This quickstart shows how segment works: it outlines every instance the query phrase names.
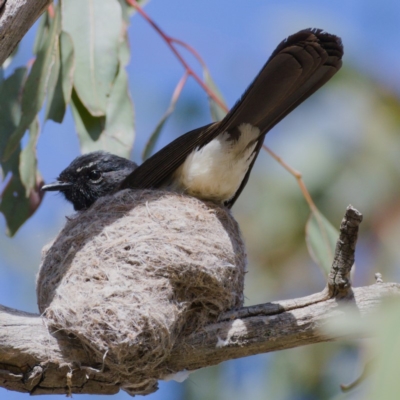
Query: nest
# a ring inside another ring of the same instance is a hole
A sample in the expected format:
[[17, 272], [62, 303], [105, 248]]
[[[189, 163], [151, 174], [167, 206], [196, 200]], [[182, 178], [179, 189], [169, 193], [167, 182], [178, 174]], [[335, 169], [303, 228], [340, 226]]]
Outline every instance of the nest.
[[246, 253], [237, 223], [226, 208], [190, 197], [163, 191], [136, 191], [126, 190], [99, 200], [89, 209], [68, 220], [64, 228], [44, 255], [37, 281], [38, 305], [50, 328], [64, 332], [79, 340], [96, 361], [119, 374], [121, 385], [128, 384], [135, 375], [151, 375], [161, 363], [165, 362], [178, 339], [215, 320], [222, 311], [242, 306], [243, 300], [243, 285], [246, 261]]

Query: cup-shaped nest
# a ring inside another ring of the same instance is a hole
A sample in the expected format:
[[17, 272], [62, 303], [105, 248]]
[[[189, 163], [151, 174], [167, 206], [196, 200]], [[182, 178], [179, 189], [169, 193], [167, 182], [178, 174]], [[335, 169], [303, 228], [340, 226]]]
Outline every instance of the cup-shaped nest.
[[243, 300], [243, 286], [246, 263], [246, 253], [238, 226], [228, 209], [190, 197], [163, 191], [141, 191], [125, 190], [114, 195], [101, 198], [89, 209], [70, 218], [51, 246], [44, 254], [37, 282], [37, 291], [39, 308], [50, 328], [64, 332], [78, 340], [92, 353], [93, 359], [120, 374], [127, 382], [132, 374], [151, 372], [167, 359], [174, 345], [178, 344], [180, 335], [186, 335], [215, 320], [222, 311], [242, 306]]

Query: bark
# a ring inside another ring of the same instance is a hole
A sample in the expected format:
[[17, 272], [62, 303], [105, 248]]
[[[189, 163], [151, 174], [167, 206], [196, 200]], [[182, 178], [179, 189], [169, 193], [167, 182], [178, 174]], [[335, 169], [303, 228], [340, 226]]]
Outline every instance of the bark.
[[[341, 306], [352, 304], [359, 312], [361, 319], [369, 315], [386, 295], [400, 295], [400, 284], [390, 283], [379, 283], [368, 287], [356, 288], [347, 296], [339, 300], [335, 298], [326, 299], [326, 292], [303, 298], [248, 307], [223, 315], [220, 322], [207, 326], [202, 330], [183, 339], [173, 351], [167, 363], [167, 367], [172, 373], [185, 370], [189, 371], [237, 358], [316, 343], [336, 340], [344, 338], [326, 333], [323, 329], [327, 322], [333, 318], [346, 312], [347, 308]], [[0, 386], [12, 390], [26, 392], [33, 394], [79, 393], [108, 394], [117, 393], [120, 389], [112, 374], [92, 367], [87, 353], [74, 340], [60, 334], [50, 334], [43, 319], [38, 315], [26, 313], [1, 306], [0, 311]], [[70, 368], [71, 359], [75, 360], [76, 368]], [[161, 378], [153, 376], [149, 379]]]
[[0, 0], [0, 66], [8, 58], [26, 33], [51, 2], [51, 0]]

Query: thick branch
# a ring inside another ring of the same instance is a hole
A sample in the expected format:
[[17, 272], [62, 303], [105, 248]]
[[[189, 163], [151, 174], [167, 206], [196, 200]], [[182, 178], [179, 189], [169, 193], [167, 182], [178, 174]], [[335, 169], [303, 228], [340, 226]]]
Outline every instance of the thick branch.
[[2, 7], [0, 2], [0, 65], [2, 65], [9, 56], [26, 33], [51, 2], [51, 0], [37, 0], [33, 1], [27, 0], [6, 0]]
[[[160, 366], [160, 376], [150, 378], [162, 378], [166, 367], [171, 373], [183, 370], [192, 370], [216, 364], [227, 360], [315, 343], [336, 340], [341, 338], [323, 333], [320, 328], [331, 318], [345, 312], [341, 305], [352, 304], [358, 309], [361, 318], [369, 314], [382, 298], [389, 295], [400, 295], [400, 284], [382, 283], [354, 289], [350, 296], [342, 300], [330, 299], [321, 301], [322, 296], [316, 295], [303, 298], [254, 306], [225, 314], [223, 321], [210, 325], [182, 340], [172, 353], [166, 365]], [[30, 392], [34, 394], [57, 393], [116, 393], [120, 389], [113, 376], [106, 371], [101, 372], [101, 365], [94, 369], [86, 352], [70, 339], [49, 333], [43, 321], [38, 315], [25, 313], [0, 306], [0, 385], [11, 390]], [[77, 367], [71, 370], [71, 360], [75, 360]]]

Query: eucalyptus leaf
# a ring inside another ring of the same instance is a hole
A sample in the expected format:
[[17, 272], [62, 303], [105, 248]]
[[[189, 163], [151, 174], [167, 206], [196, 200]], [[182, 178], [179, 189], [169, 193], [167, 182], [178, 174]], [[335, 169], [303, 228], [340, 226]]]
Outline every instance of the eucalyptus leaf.
[[29, 131], [29, 139], [27, 144], [20, 154], [19, 173], [21, 181], [25, 188], [26, 192], [26, 197], [28, 197], [30, 192], [35, 188], [36, 184], [36, 172], [37, 168], [36, 147], [40, 131], [38, 118], [36, 118], [31, 125]]
[[75, 91], [73, 89], [71, 99], [71, 108], [75, 123], [75, 125], [79, 138], [81, 142], [81, 149], [84, 153], [82, 146], [82, 141], [91, 141], [95, 142], [99, 140], [101, 134], [105, 126], [105, 117], [95, 117], [87, 110]]
[[[0, 86], [0, 156], [1, 160], [3, 157], [4, 151], [9, 138], [18, 125], [21, 117], [21, 108], [19, 96], [26, 77], [27, 69], [24, 67], [15, 70], [13, 74], [3, 81]], [[8, 161], [1, 163], [4, 177], [9, 172], [13, 171], [18, 171], [19, 155], [19, 150], [12, 155]]]
[[[106, 118], [91, 116], [77, 96], [73, 94], [72, 109], [79, 138], [81, 146], [82, 153], [85, 153], [98, 150], [104, 150], [123, 157], [129, 158], [133, 143], [135, 134], [134, 127], [134, 114], [133, 105], [128, 90], [128, 77], [122, 62], [112, 90], [107, 108]], [[129, 49], [125, 43], [120, 49], [120, 57], [127, 63], [127, 52]]]
[[23, 93], [22, 102], [22, 115], [18, 126], [12, 134], [8, 141], [6, 148], [4, 152], [3, 159], [8, 159], [18, 146], [19, 143], [25, 132], [36, 117], [43, 104], [46, 93], [48, 80], [55, 62], [54, 47], [58, 36], [60, 25], [60, 18], [53, 18], [49, 33], [44, 42], [42, 47], [39, 51], [26, 82]]
[[[10, 236], [14, 235], [21, 225], [29, 218], [39, 205], [43, 196], [39, 191], [41, 177], [36, 174], [35, 168], [32, 172], [35, 176], [35, 180], [32, 190], [27, 194], [26, 189], [22, 183], [19, 173], [19, 167], [20, 145], [18, 144], [17, 149], [6, 162], [2, 162], [1, 166], [7, 181], [8, 181], [1, 195], [1, 199], [0, 210], [4, 215], [7, 225], [7, 234]], [[19, 104], [21, 88], [26, 78], [26, 68], [19, 68], [0, 85], [0, 121], [2, 122], [0, 126], [0, 156], [2, 156], [9, 137], [18, 125], [20, 120], [21, 115], [20, 102]]]
[[215, 122], [223, 119], [227, 113], [227, 107], [222, 95], [216, 85], [212, 78], [208, 69], [204, 67], [203, 72], [204, 80], [206, 84], [225, 107], [225, 108], [221, 107], [216, 101], [209, 96], [209, 103], [212, 120]]
[[44, 194], [39, 190], [43, 183], [42, 177], [38, 173], [36, 176], [36, 183], [34, 189], [29, 194], [27, 198], [26, 191], [18, 175], [12, 175], [5, 188], [2, 193], [2, 200], [0, 206], [0, 211], [5, 217], [7, 225], [6, 235], [13, 236], [26, 220], [34, 213], [41, 203]]
[[105, 130], [101, 138], [101, 148], [105, 150], [109, 151], [122, 157], [129, 158], [133, 145], [135, 136], [134, 117], [134, 111], [133, 104], [128, 91], [128, 77], [124, 67], [121, 65], [120, 69], [114, 84], [107, 110], [106, 123]]
[[337, 241], [339, 237], [339, 231], [331, 225], [331, 223], [317, 210], [311, 213], [306, 225], [306, 241], [309, 253], [312, 258], [326, 275], [328, 275], [332, 265]]
[[61, 68], [59, 38], [55, 41], [53, 49], [53, 55], [54, 63], [52, 67], [48, 82], [47, 89], [47, 97], [45, 115], [45, 120], [52, 120], [56, 122], [61, 123], [63, 119], [65, 112], [66, 105], [64, 99], [62, 88]]
[[74, 52], [72, 39], [68, 33], [61, 31], [59, 38], [60, 49], [61, 63], [61, 69], [62, 87], [64, 100], [67, 105], [70, 102], [72, 93], [73, 85], [73, 76], [74, 72], [75, 64]]
[[55, 54], [55, 62], [49, 79], [46, 112], [46, 119], [50, 119], [56, 122], [61, 123], [64, 117], [68, 103], [70, 102], [73, 85], [74, 57], [73, 44], [69, 35], [65, 32], [60, 32], [58, 40], [55, 44], [54, 48]]
[[118, 56], [120, 37], [122, 30], [122, 13], [120, 3], [116, 0], [99, 1], [93, 0], [70, 0], [62, 2], [62, 30], [67, 32], [72, 38], [75, 56], [74, 87], [80, 100], [88, 111], [94, 116], [106, 116], [107, 105], [118, 70], [119, 63]]
[[37, 29], [33, 48], [33, 52], [36, 56], [38, 54], [40, 50], [43, 46], [46, 38], [48, 36], [50, 24], [51, 19], [50, 18], [48, 12], [44, 12], [39, 20], [38, 28]]

